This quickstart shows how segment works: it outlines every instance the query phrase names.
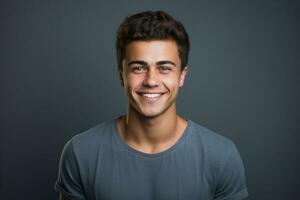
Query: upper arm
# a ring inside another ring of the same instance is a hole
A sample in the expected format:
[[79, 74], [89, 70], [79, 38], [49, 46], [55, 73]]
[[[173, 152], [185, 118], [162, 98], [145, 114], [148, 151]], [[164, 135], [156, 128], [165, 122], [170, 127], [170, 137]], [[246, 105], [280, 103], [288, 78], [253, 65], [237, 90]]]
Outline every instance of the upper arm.
[[61, 157], [59, 167], [59, 173], [58, 178], [55, 184], [55, 188], [61, 195], [60, 199], [63, 200], [68, 200], [68, 199], [64, 197], [72, 198], [74, 200], [81, 200], [85, 199], [83, 185], [81, 179], [79, 164], [76, 153], [75, 152], [71, 141], [69, 141], [64, 147]]
[[248, 195], [246, 184], [245, 174], [244, 167], [242, 160], [238, 151], [234, 145], [233, 147], [229, 152], [224, 161], [220, 169], [219, 174], [217, 181], [218, 181], [214, 199], [217, 200], [226, 200], [224, 199], [240, 200], [246, 198]]

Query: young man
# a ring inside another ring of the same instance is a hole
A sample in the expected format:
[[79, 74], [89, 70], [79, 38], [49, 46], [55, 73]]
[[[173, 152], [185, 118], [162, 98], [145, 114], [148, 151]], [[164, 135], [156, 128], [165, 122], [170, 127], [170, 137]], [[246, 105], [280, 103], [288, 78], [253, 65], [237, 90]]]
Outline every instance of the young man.
[[119, 28], [116, 41], [118, 66], [121, 84], [128, 97], [128, 109], [126, 115], [107, 121], [72, 138], [65, 146], [60, 160], [59, 175], [55, 187], [61, 194], [61, 199], [116, 200], [174, 200], [212, 200], [243, 200], [248, 195], [245, 183], [245, 177], [243, 164], [239, 154], [233, 142], [191, 121], [177, 115], [176, 110], [176, 98], [179, 88], [183, 86], [186, 74], [189, 48], [189, 38], [182, 24], [163, 11], [152, 12], [148, 11], [127, 17]]

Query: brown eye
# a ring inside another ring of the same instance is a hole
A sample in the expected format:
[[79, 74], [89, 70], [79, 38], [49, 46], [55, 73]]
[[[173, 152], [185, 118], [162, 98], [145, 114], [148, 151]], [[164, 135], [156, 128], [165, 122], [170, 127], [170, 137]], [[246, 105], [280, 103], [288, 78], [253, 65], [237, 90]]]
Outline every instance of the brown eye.
[[132, 72], [139, 73], [144, 71], [144, 66], [133, 66], [131, 69]]
[[171, 71], [171, 68], [166, 66], [161, 66], [160, 68], [160, 72], [161, 71], [165, 73]]

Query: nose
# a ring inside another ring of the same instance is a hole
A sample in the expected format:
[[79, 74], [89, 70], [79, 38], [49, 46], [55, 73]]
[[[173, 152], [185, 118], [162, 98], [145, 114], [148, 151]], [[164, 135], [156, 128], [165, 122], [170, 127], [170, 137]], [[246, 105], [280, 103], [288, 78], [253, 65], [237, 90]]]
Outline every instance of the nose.
[[143, 85], [146, 87], [155, 87], [159, 85], [158, 82], [158, 76], [156, 71], [154, 71], [156, 70], [152, 68], [152, 69], [150, 68], [145, 75], [144, 82], [143, 80]]

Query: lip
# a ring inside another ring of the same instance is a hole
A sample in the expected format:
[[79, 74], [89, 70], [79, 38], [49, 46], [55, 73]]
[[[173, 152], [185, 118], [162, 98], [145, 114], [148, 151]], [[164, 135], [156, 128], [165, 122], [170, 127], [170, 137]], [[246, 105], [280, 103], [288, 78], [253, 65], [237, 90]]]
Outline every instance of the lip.
[[[157, 102], [165, 93], [157, 92], [159, 93], [150, 92], [152, 93], [148, 92], [150, 93], [146, 92], [140, 92], [142, 93], [137, 93], [139, 96], [141, 100], [153, 103]], [[142, 95], [143, 93], [152, 94], [160, 94], [160, 95], [154, 98], [150, 98]]]

